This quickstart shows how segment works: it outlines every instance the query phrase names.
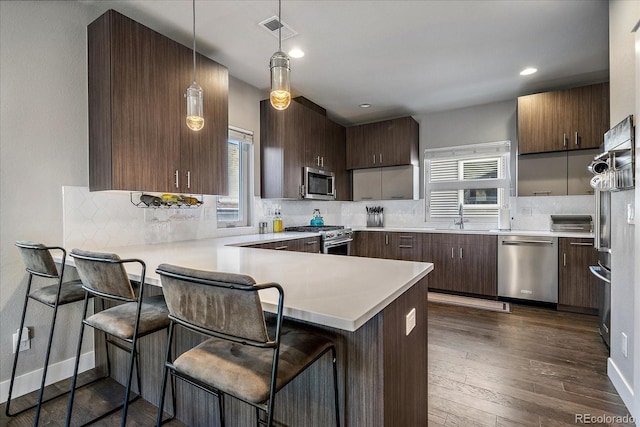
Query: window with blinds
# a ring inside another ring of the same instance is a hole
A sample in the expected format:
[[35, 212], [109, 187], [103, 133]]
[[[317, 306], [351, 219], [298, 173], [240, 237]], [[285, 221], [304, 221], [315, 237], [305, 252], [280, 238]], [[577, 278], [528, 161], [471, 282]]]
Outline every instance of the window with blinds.
[[479, 144], [438, 149], [425, 150], [425, 199], [427, 215], [432, 218], [451, 218], [459, 215], [459, 206], [463, 205], [466, 217], [479, 217], [492, 218], [497, 217], [499, 209], [508, 204], [508, 199], [510, 182], [508, 169], [510, 148], [510, 141], [495, 143]]

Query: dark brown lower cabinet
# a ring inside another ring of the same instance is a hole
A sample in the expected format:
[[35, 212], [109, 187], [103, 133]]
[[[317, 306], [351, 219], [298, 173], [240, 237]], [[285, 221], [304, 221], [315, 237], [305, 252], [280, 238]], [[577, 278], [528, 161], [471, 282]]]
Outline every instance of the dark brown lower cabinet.
[[423, 235], [423, 250], [422, 261], [434, 263], [434, 270], [429, 281], [430, 289], [472, 294], [493, 297], [497, 296], [497, 236], [472, 234], [441, 234], [435, 233]]
[[276, 250], [282, 250], [299, 252], [320, 253], [320, 236], [314, 237], [298, 239], [294, 239], [270, 242], [254, 244], [245, 247]]
[[352, 246], [352, 255], [373, 258], [380, 258], [413, 261], [422, 261], [422, 233], [402, 232], [366, 231], [356, 231]]
[[574, 311], [592, 314], [597, 314], [598, 302], [598, 291], [599, 281], [589, 272], [589, 266], [598, 264], [598, 254], [593, 245], [593, 238], [559, 238], [559, 271], [558, 310]]

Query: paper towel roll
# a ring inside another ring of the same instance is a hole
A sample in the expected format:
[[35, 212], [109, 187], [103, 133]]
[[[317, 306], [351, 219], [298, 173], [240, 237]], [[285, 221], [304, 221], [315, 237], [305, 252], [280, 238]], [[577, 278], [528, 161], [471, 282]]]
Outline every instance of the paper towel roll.
[[501, 230], [510, 230], [511, 226], [510, 209], [506, 208], [500, 208], [498, 214], [498, 228]]

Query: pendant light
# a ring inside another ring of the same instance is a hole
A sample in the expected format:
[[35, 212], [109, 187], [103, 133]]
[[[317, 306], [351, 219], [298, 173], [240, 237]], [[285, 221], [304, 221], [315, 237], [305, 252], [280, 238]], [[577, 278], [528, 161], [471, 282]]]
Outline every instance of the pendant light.
[[279, 0], [278, 23], [279, 24], [278, 35], [279, 42], [278, 51], [274, 53], [270, 60], [271, 89], [270, 96], [271, 105], [278, 110], [285, 110], [289, 106], [291, 101], [290, 84], [290, 58], [281, 50], [281, 30], [282, 26], [281, 19], [281, 0]]
[[193, 17], [193, 82], [187, 89], [185, 95], [187, 102], [187, 108], [186, 123], [189, 129], [195, 131], [199, 131], [204, 127], [203, 104], [203, 90], [196, 82], [196, 49], [195, 26], [195, 0], [192, 1]]

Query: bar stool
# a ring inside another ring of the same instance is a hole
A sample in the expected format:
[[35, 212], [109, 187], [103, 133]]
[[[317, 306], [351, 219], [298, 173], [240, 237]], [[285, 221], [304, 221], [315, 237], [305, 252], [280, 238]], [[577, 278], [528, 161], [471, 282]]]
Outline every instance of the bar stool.
[[[64, 248], [56, 246], [46, 246], [40, 243], [28, 241], [18, 241], [15, 243], [19, 251], [29, 275], [19, 330], [23, 330], [29, 300], [31, 299], [53, 309], [50, 329], [43, 367], [43, 371], [37, 403], [13, 413], [10, 412], [10, 407], [16, 371], [20, 352], [16, 348], [5, 409], [6, 415], [10, 417], [20, 414], [35, 407], [34, 426], [38, 424], [42, 404], [67, 393], [58, 394], [43, 401], [43, 397], [57, 314], [58, 307], [82, 300], [84, 295], [80, 280], [63, 282], [63, 276], [65, 267], [66, 253]], [[31, 290], [34, 276], [50, 279], [55, 279], [57, 283]], [[50, 251], [60, 251], [62, 255], [60, 271], [58, 271]]]
[[[92, 420], [94, 422], [122, 408], [121, 426], [125, 427], [129, 403], [141, 395], [140, 369], [137, 365], [137, 343], [139, 338], [169, 327], [168, 308], [162, 295], [143, 298], [146, 264], [140, 259], [121, 259], [117, 254], [90, 252], [77, 249], [73, 249], [69, 255], [74, 258], [76, 268], [82, 282], [82, 288], [85, 292], [84, 301], [83, 318], [80, 331], [73, 377], [67, 412], [66, 425], [69, 426], [71, 420], [80, 353], [85, 325], [104, 332], [106, 342], [129, 353], [129, 362], [123, 404]], [[105, 301], [114, 301], [122, 303], [105, 309], [87, 317], [87, 307], [90, 296]], [[129, 279], [124, 264], [133, 264], [141, 266], [141, 277], [139, 285], [135, 286]], [[131, 400], [129, 399], [134, 367], [136, 365], [138, 389], [139, 394]], [[114, 337], [128, 344], [128, 346], [113, 340], [108, 337]]]
[[[301, 329], [282, 323], [283, 289], [277, 283], [257, 284], [250, 276], [227, 273], [200, 271], [161, 263], [156, 271], [161, 277], [163, 290], [170, 313], [169, 335], [156, 426], [160, 426], [168, 373], [218, 397], [220, 424], [224, 427], [224, 394], [231, 395], [255, 407], [257, 416], [257, 425], [273, 426], [274, 394], [330, 350], [332, 355], [333, 367], [335, 417], [336, 425], [340, 424], [337, 383], [336, 350], [334, 343], [320, 333], [307, 328]], [[185, 352], [172, 361], [170, 349], [176, 326], [182, 327], [210, 337], [196, 347]], [[276, 289], [279, 296], [275, 325], [266, 323], [258, 292], [264, 289]]]

